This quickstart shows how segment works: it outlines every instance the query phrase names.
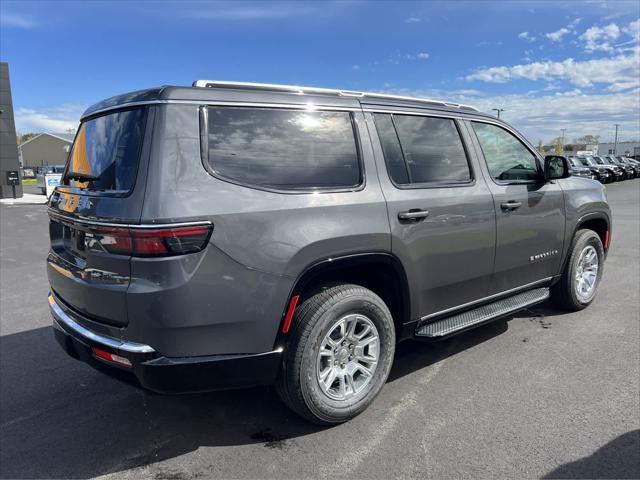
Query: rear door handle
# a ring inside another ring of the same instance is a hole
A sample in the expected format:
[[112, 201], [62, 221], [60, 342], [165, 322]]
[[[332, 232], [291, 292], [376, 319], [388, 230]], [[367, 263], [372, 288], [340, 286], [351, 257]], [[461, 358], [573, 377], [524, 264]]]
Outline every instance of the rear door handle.
[[404, 212], [398, 212], [398, 219], [406, 221], [418, 221], [425, 218], [429, 215], [429, 211], [421, 209], [411, 209]]
[[501, 203], [501, 208], [504, 210], [515, 210], [521, 207], [522, 203], [521, 202], [513, 201], [509, 201], [507, 202]]

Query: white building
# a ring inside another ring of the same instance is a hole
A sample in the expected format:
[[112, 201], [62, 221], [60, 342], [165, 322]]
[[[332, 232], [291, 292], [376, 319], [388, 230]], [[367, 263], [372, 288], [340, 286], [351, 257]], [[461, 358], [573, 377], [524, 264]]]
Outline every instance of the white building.
[[600, 143], [598, 146], [598, 154], [601, 155], [612, 154], [617, 153], [618, 155], [635, 156], [640, 156], [640, 141], [633, 141], [629, 142], [617, 142], [617, 150], [618, 151], [614, 152], [615, 143]]

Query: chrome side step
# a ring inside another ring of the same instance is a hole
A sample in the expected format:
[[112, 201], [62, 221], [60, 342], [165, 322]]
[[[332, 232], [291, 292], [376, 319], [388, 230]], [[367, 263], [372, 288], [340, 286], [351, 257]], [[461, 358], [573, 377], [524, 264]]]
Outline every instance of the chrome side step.
[[416, 339], [433, 340], [439, 340], [449, 336], [480, 325], [518, 311], [533, 305], [544, 301], [549, 298], [550, 294], [549, 288], [536, 288], [485, 305], [457, 314], [428, 323], [420, 325], [415, 332]]

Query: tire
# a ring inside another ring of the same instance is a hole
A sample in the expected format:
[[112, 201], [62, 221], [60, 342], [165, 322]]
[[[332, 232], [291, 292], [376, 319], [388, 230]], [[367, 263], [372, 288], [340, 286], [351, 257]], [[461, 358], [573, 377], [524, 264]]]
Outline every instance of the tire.
[[[587, 307], [595, 298], [602, 275], [604, 263], [604, 249], [599, 236], [593, 230], [584, 229], [577, 231], [572, 243], [571, 252], [560, 281], [551, 288], [551, 298], [558, 306], [571, 311], [578, 311]], [[591, 267], [584, 268], [589, 262], [589, 256], [595, 252], [596, 257]], [[593, 285], [589, 288], [589, 278], [593, 278]], [[579, 273], [583, 280], [581, 285], [577, 277]], [[593, 273], [593, 265], [598, 266]]]
[[[380, 392], [389, 375], [395, 351], [395, 329], [390, 310], [378, 295], [363, 287], [351, 284], [339, 284], [324, 287], [308, 298], [298, 308], [289, 334], [290, 338], [285, 349], [283, 363], [276, 386], [280, 397], [292, 410], [313, 423], [324, 425], [338, 424], [350, 420], [366, 409]], [[353, 326], [353, 333], [344, 337], [344, 331]], [[374, 366], [370, 360], [377, 356], [377, 362]], [[355, 339], [362, 334], [361, 342]], [[370, 371], [370, 375], [364, 374], [365, 370]], [[354, 346], [354, 351], [350, 350], [350, 344]], [[342, 338], [346, 338], [345, 343], [341, 343]]]

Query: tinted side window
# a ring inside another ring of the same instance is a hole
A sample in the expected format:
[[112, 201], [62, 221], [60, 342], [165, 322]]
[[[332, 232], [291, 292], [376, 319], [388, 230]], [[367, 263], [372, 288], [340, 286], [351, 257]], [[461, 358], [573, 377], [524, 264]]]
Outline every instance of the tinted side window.
[[395, 128], [390, 114], [374, 114], [376, 128], [382, 147], [385, 160], [389, 174], [394, 183], [401, 185], [410, 183], [408, 171], [403, 155]]
[[294, 189], [340, 188], [355, 187], [361, 183], [361, 174], [355, 137], [350, 112], [316, 112], [275, 109], [209, 107], [208, 112], [208, 160], [212, 169], [221, 176], [246, 184], [279, 189]]
[[498, 126], [477, 122], [471, 122], [480, 144], [490, 172], [493, 178], [499, 181], [526, 181], [537, 180], [539, 176], [538, 164], [534, 155], [515, 137], [509, 132]]
[[[376, 124], [383, 148], [390, 175], [396, 184], [405, 184], [465, 182], [470, 181], [471, 175], [465, 151], [454, 120], [448, 119], [395, 114], [391, 115], [376, 115]], [[404, 164], [405, 174], [401, 168], [401, 160]]]

